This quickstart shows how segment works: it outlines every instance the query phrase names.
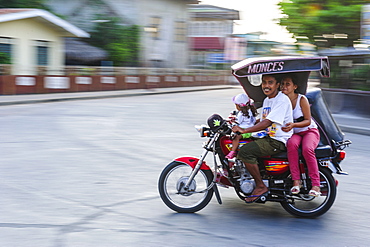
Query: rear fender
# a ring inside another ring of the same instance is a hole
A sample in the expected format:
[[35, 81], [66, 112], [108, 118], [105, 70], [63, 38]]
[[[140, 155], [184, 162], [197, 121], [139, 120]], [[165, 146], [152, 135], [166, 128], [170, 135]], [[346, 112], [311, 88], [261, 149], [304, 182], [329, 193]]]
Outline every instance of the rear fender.
[[[186, 164], [192, 167], [194, 169], [200, 159], [193, 157], [180, 157], [174, 160], [175, 161]], [[211, 170], [209, 166], [207, 165], [205, 161], [204, 160], [200, 168], [202, 170]]]

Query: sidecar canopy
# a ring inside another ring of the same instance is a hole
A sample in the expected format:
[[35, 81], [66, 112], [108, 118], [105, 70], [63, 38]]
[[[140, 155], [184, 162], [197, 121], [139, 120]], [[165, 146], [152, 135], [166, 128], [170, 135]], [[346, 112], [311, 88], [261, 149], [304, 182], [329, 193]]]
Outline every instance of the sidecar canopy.
[[[287, 75], [292, 75], [295, 77], [298, 88], [298, 92], [302, 94], [306, 94], [308, 79], [311, 71], [318, 71], [322, 77], [329, 77], [330, 73], [328, 57], [301, 57], [279, 56], [277, 57], [259, 57], [246, 59], [237, 63], [232, 66], [232, 73], [237, 79], [247, 93], [257, 104], [262, 102], [265, 97], [260, 85], [261, 82], [260, 75], [271, 74], [277, 75], [281, 79]], [[259, 74], [259, 83], [255, 83], [255, 79]]]

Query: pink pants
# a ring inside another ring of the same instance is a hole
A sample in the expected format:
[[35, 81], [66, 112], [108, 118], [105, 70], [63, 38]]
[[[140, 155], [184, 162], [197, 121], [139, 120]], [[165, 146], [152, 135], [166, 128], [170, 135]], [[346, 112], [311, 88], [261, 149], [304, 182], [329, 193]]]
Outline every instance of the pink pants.
[[315, 150], [318, 144], [320, 139], [320, 135], [318, 129], [315, 128], [305, 131], [293, 134], [291, 138], [287, 141], [287, 150], [288, 158], [290, 166], [290, 170], [293, 180], [300, 180], [299, 158], [298, 149], [301, 144], [302, 146], [302, 154], [306, 162], [308, 169], [309, 177], [311, 178], [312, 186], [320, 186], [320, 178], [318, 170], [318, 166], [317, 161], [315, 155]]

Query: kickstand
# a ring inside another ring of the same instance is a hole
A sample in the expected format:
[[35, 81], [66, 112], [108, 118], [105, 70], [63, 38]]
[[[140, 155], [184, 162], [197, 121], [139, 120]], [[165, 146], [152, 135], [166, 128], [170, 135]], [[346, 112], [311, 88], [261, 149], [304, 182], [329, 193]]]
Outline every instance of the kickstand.
[[213, 188], [214, 191], [218, 202], [221, 206], [222, 202], [218, 188], [216, 183], [214, 183]]

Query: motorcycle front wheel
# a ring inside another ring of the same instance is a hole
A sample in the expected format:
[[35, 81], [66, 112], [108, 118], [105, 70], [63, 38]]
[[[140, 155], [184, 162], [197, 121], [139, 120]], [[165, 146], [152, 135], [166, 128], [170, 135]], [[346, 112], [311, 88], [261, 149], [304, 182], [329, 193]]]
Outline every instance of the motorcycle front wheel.
[[307, 218], [317, 217], [325, 213], [330, 209], [334, 202], [336, 197], [336, 182], [329, 169], [321, 167], [319, 167], [321, 196], [317, 197], [310, 196], [307, 194], [301, 192], [300, 194], [293, 196], [289, 197], [286, 201], [281, 202], [282, 207], [288, 212], [294, 216], [303, 217], [309, 217]]
[[213, 174], [211, 170], [199, 170], [199, 171], [190, 184], [189, 189], [185, 192], [184, 187], [192, 171], [192, 167], [186, 164], [174, 161], [165, 167], [159, 178], [158, 185], [159, 194], [164, 203], [173, 210], [180, 213], [194, 213], [204, 208], [210, 201], [214, 192], [213, 188], [207, 189], [212, 182]]

